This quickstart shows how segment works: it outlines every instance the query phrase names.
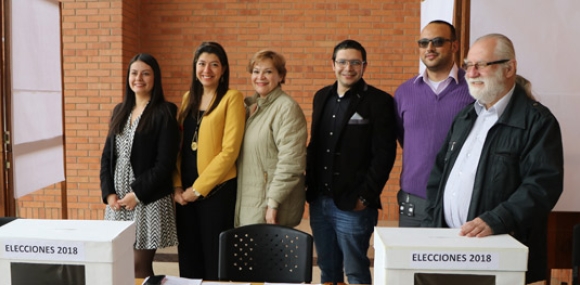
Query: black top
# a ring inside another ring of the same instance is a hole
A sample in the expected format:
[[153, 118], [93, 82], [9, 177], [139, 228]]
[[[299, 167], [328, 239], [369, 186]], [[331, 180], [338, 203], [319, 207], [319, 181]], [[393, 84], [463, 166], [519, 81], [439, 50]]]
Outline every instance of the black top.
[[[197, 151], [193, 151], [191, 146], [196, 129], [199, 135], [199, 126], [197, 123], [197, 118], [193, 115], [193, 111], [186, 117], [183, 123], [183, 141], [181, 151], [182, 160], [181, 161], [181, 179], [183, 187], [186, 188], [192, 185], [199, 176], [197, 166]], [[203, 119], [204, 111], [199, 111], [198, 117]], [[200, 119], [200, 125], [202, 119]]]

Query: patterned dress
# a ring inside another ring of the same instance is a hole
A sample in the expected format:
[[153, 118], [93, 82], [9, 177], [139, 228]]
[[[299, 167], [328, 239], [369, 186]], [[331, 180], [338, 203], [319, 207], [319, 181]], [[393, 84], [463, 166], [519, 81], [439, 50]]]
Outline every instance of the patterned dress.
[[[115, 211], [107, 204], [105, 214], [105, 220], [124, 221], [135, 221], [136, 231], [135, 249], [142, 250], [162, 248], [177, 245], [177, 238], [174, 211], [174, 204], [170, 194], [160, 199], [145, 205], [141, 202], [132, 210], [126, 210], [125, 208]], [[116, 135], [115, 140], [115, 150], [117, 158], [114, 178], [115, 188], [119, 199], [122, 199], [127, 194], [132, 192], [130, 185], [135, 179], [130, 160], [131, 151], [135, 132], [141, 117], [140, 115], [131, 125], [131, 114], [121, 134]]]

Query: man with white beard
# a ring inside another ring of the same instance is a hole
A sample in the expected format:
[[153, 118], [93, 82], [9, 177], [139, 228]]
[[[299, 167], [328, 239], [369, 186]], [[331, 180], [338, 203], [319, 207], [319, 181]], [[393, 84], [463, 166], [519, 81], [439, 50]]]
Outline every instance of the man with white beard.
[[482, 237], [499, 234], [510, 234], [529, 248], [528, 269], [525, 282], [530, 283], [545, 279], [547, 270], [547, 248], [546, 243], [548, 214], [557, 202], [563, 189], [563, 155], [561, 134], [558, 122], [548, 108], [537, 102], [519, 82], [526, 79], [518, 78], [515, 51], [511, 40], [501, 34], [490, 34], [477, 39], [470, 49], [464, 63], [469, 90], [476, 102], [463, 110], [457, 115], [438, 155], [427, 185], [427, 198], [426, 217], [421, 226], [460, 228], [460, 235], [470, 237]]

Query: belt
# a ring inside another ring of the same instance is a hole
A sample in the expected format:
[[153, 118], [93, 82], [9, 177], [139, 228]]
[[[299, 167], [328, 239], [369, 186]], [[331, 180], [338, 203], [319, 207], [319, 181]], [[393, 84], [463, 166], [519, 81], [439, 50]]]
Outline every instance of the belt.
[[399, 202], [407, 202], [405, 203], [413, 202], [411, 203], [420, 202], [424, 202], [425, 200], [424, 198], [411, 194], [408, 193], [401, 189], [397, 194], [397, 195]]

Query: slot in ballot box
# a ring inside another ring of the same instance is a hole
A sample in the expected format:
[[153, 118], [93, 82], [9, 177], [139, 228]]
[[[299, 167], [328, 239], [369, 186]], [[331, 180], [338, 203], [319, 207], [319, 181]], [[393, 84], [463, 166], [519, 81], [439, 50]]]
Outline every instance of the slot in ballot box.
[[374, 238], [375, 257], [374, 262], [374, 284], [403, 285], [467, 284], [474, 285], [510, 285], [525, 284], [525, 273], [527, 269], [528, 248], [509, 235], [497, 235], [480, 238], [459, 236], [459, 229], [415, 228], [395, 228], [375, 227]]
[[101, 284], [124, 285], [134, 283], [133, 246], [135, 238], [135, 226], [132, 222], [93, 220], [56, 220], [18, 219], [0, 227], [0, 284], [7, 285], [18, 285], [39, 284], [39, 280], [46, 284], [75, 285], [92, 285]]

